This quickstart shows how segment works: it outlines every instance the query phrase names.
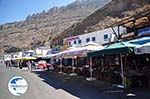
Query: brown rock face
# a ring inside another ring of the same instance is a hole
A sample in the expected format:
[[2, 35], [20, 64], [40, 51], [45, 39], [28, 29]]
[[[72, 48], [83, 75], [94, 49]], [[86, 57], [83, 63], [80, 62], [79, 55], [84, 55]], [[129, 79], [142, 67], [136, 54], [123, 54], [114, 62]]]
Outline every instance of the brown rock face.
[[61, 33], [64, 35], [59, 35], [54, 38], [52, 43], [54, 44], [52, 45], [62, 44], [62, 42], [63, 38], [64, 38], [75, 35], [84, 34], [86, 30], [86, 32], [90, 32], [103, 29], [108, 27], [110, 25], [120, 20], [133, 15], [140, 12], [147, 10], [150, 10], [150, 0], [112, 0], [111, 2], [107, 4], [103, 7], [99, 9], [87, 17], [87, 18], [80, 22], [75, 24], [71, 27], [67, 29], [63, 32]]
[[84, 19], [89, 15], [99, 8], [103, 7], [106, 4], [112, 0], [78, 0], [66, 6], [59, 7], [55, 7], [51, 8], [48, 12], [44, 11], [43, 12], [31, 15], [28, 16], [25, 21], [10, 23], [5, 24], [0, 26], [0, 48], [6, 50], [4, 49], [8, 49], [12, 47], [16, 47], [22, 49], [28, 49], [37, 47], [42, 45], [49, 44], [50, 40], [56, 35], [60, 34], [61, 33], [65, 30], [70, 27], [74, 24], [80, 22]]

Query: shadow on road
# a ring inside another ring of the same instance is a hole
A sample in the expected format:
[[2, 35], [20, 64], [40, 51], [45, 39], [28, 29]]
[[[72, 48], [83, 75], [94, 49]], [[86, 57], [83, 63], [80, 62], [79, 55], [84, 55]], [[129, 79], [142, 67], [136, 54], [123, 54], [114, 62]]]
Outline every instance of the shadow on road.
[[[102, 94], [101, 96], [101, 92], [98, 88], [90, 86], [90, 81], [89, 84], [85, 82], [87, 82], [88, 81], [80, 80], [83, 78], [64, 76], [62, 74], [54, 73], [56, 72], [42, 71], [34, 71], [35, 74], [38, 74], [39, 77], [43, 79], [43, 81], [56, 89], [62, 89], [71, 94], [82, 99], [104, 99], [103, 96]], [[107, 98], [110, 99], [112, 98]], [[107, 99], [106, 97], [105, 99]]]
[[37, 74], [39, 77], [43, 79], [43, 81], [52, 87], [53, 87], [57, 90], [62, 89], [67, 92], [73, 95], [74, 96], [78, 97], [82, 99], [149, 99], [150, 96], [144, 94], [143, 92], [140, 97], [134, 96], [136, 97], [128, 97], [126, 96], [126, 92], [124, 90], [116, 89], [115, 89], [104, 83], [88, 82], [85, 79], [85, 78], [79, 76], [71, 77], [67, 75], [65, 75], [59, 74], [55, 72], [43, 71], [34, 71], [33, 73]]

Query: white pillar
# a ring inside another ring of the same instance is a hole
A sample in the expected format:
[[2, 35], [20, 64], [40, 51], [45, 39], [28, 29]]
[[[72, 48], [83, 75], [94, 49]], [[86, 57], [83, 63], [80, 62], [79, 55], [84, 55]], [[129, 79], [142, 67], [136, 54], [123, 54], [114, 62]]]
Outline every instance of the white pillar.
[[121, 73], [122, 81], [122, 85], [125, 86], [125, 82], [124, 75], [124, 69], [122, 56], [120, 53], [120, 58], [121, 62], [120, 60], [121, 64]]
[[72, 59], [72, 74], [71, 72], [70, 76], [76, 76], [78, 75], [74, 72], [75, 68], [74, 66], [75, 62], [74, 60], [75, 58], [74, 56]]
[[90, 57], [90, 77], [89, 78], [85, 78], [87, 79], [85, 80], [92, 81], [96, 80], [96, 78], [93, 78], [93, 74], [92, 61], [92, 57]]

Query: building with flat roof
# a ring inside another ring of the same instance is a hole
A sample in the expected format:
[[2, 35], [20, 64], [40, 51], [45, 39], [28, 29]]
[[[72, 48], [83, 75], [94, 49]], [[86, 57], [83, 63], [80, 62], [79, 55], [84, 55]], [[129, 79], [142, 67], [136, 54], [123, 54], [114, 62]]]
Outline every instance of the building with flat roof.
[[63, 40], [63, 44], [69, 46], [75, 45], [76, 46], [82, 46], [89, 42], [94, 42], [99, 44], [102, 45], [106, 44], [110, 42], [114, 42], [116, 39], [115, 32], [117, 36], [118, 35], [122, 34], [126, 32], [126, 28], [119, 26], [121, 27], [113, 27], [113, 29], [111, 28], [106, 29], [93, 32], [85, 34], [74, 36], [66, 38]]

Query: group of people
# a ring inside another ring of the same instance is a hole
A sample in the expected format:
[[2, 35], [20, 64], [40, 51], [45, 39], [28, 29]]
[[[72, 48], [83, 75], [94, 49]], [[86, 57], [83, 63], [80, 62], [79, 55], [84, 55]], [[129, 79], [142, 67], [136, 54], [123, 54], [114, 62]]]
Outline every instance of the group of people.
[[28, 70], [32, 71], [32, 70], [36, 68], [36, 63], [33, 61], [19, 61], [19, 68], [22, 69], [24, 67], [28, 67]]
[[5, 62], [6, 68], [11, 67], [15, 67], [15, 66], [20, 68], [21, 70], [23, 67], [27, 67], [29, 68], [27, 69], [31, 71], [36, 68], [36, 62], [32, 61], [27, 61], [21, 60], [15, 61], [13, 62], [12, 60], [8, 60], [6, 61]]
[[12, 61], [10, 60], [6, 60], [8, 61], [5, 61], [6, 68], [11, 67], [12, 67]]

